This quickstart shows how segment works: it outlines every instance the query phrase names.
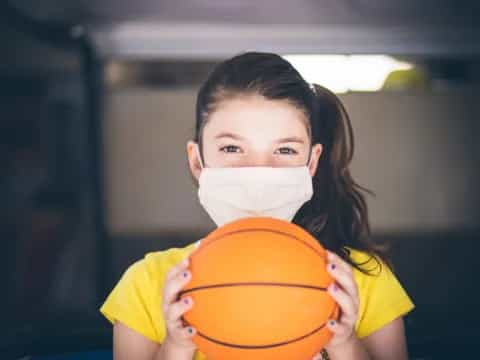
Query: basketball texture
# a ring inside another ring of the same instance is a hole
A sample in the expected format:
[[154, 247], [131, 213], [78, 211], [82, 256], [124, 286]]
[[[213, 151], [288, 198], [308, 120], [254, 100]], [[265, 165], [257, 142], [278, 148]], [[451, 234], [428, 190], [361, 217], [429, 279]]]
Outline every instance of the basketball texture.
[[183, 316], [184, 325], [190, 324], [198, 330], [193, 341], [209, 360], [274, 360], [309, 360], [320, 351], [333, 334], [325, 325], [329, 318], [337, 319], [339, 314], [338, 306], [326, 289], [334, 280], [326, 270], [326, 251], [311, 235], [297, 225], [277, 219], [261, 217], [257, 218], [245, 218], [225, 225], [210, 233], [190, 256], [191, 281], [180, 293], [180, 298], [192, 296], [194, 307]]

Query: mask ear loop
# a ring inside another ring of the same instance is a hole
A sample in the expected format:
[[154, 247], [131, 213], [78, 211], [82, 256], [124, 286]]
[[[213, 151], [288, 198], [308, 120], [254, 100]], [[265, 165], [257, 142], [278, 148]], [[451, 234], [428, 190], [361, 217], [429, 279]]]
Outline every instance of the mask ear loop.
[[312, 149], [314, 148], [310, 149], [309, 154], [309, 155], [306, 166], [307, 169], [310, 170], [310, 165], [312, 164], [310, 164], [312, 157]]
[[309, 134], [311, 146], [309, 150], [309, 155], [307, 161], [307, 165], [306, 163], [307, 168], [309, 168], [311, 159], [312, 158], [313, 146], [313, 135], [311, 133], [312, 131], [311, 127], [309, 130]]
[[[307, 168], [309, 168], [311, 164], [310, 163], [312, 157], [313, 147], [313, 124], [310, 123], [309, 130], [310, 139], [311, 147], [309, 152], [309, 156], [307, 162]], [[314, 107], [317, 103], [317, 97], [316, 84], [314, 83], [307, 83], [315, 99], [314, 103]]]
[[309, 168], [311, 159], [312, 157], [312, 149], [310, 149], [309, 154], [309, 156], [307, 160], [307, 165], [306, 163], [307, 168]]
[[199, 161], [202, 171], [204, 167], [204, 166], [199, 149], [199, 144], [197, 143], [195, 148], [196, 154], [197, 152], [197, 157]]

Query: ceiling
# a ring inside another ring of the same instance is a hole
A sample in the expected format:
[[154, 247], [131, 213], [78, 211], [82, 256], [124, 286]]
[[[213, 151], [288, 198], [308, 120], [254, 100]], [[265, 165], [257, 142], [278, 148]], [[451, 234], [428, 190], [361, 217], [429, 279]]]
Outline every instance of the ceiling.
[[480, 7], [477, 1], [437, 0], [322, 0], [304, 0], [290, 1], [268, 0], [151, 0], [79, 0], [75, 1], [55, 0], [9, 0], [17, 7], [40, 19], [95, 24], [107, 24], [132, 21], [203, 22], [249, 24], [271, 24], [336, 25], [340, 24], [404, 26], [454, 24], [464, 26], [478, 25], [478, 19]]
[[465, 56], [480, 54], [480, 1], [440, 0], [308, 0], [287, 1], [273, 0], [105, 0], [10, 0], [11, 4], [24, 13], [43, 22], [79, 24], [88, 29], [101, 54], [107, 57], [152, 58], [161, 57], [221, 57], [243, 50], [255, 48], [285, 53], [353, 53], [432, 54], [449, 54]]

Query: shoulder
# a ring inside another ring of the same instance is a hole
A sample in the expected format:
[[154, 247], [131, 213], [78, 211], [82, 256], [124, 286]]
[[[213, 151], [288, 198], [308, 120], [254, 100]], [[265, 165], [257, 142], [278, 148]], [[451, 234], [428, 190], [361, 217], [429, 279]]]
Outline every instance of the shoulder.
[[163, 280], [164, 276], [169, 270], [191, 254], [198, 244], [198, 241], [183, 247], [170, 248], [162, 251], [150, 252], [146, 254], [142, 259], [134, 263], [128, 268], [126, 273], [130, 273], [137, 277], [146, 277], [152, 280]]
[[389, 266], [381, 259], [377, 256], [357, 249], [348, 248], [351, 260], [357, 264], [363, 271], [353, 268], [353, 275], [358, 288], [359, 300], [359, 312], [356, 327], [356, 332], [359, 337], [365, 337], [392, 321], [396, 318], [405, 314], [413, 309], [414, 305], [407, 293]]
[[369, 293], [373, 291], [388, 291], [396, 289], [399, 287], [399, 282], [391, 267], [377, 255], [356, 249], [351, 248], [347, 248], [350, 258], [360, 269], [353, 267], [353, 275], [359, 287], [359, 291], [364, 293], [363, 295], [368, 296]]
[[361, 269], [354, 268], [353, 271], [354, 275], [359, 278], [368, 277], [368, 278], [377, 277], [384, 275], [388, 272], [390, 272], [390, 268], [379, 256], [360, 250], [349, 247], [345, 247], [345, 249], [348, 253], [350, 260], [354, 262]]
[[166, 333], [161, 312], [161, 295], [165, 280], [165, 276], [169, 269], [188, 256], [196, 248], [196, 242], [181, 248], [172, 248], [162, 251], [148, 253], [141, 259], [129, 266], [105, 301], [100, 310], [103, 315], [112, 323], [117, 320], [154, 341], [161, 342]]
[[195, 249], [196, 242], [181, 248], [172, 248], [162, 251], [152, 252], [148, 253], [141, 259], [135, 262], [128, 267], [110, 294], [109, 299], [116, 298], [123, 302], [127, 301], [135, 302], [139, 299], [154, 299], [155, 301], [160, 294], [165, 280], [166, 273], [174, 266], [186, 257]]

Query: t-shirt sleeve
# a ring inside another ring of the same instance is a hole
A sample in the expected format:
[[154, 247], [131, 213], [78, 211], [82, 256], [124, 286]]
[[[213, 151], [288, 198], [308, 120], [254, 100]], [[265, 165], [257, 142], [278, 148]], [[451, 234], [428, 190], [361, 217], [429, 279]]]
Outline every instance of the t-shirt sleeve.
[[414, 308], [414, 304], [396, 277], [385, 263], [381, 261], [381, 267], [372, 275], [363, 275], [363, 286], [359, 290], [365, 292], [360, 298], [360, 304], [359, 315], [356, 332], [359, 338], [366, 337], [399, 317], [404, 316]]
[[117, 320], [153, 341], [159, 343], [163, 336], [158, 333], [159, 329], [155, 327], [152, 312], [152, 306], [155, 306], [155, 301], [148, 290], [155, 287], [146, 266], [145, 260], [140, 260], [129, 267], [125, 272], [100, 309], [100, 311], [113, 325]]

